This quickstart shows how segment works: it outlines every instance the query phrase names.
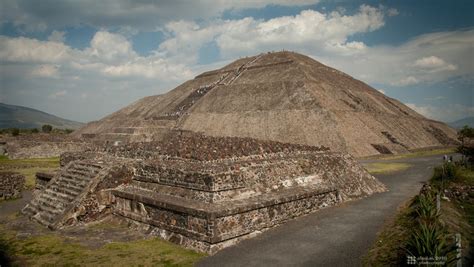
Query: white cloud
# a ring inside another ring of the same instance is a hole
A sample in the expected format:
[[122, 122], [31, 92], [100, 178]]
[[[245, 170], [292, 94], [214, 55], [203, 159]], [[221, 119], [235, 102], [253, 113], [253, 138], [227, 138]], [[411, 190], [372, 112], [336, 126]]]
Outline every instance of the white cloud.
[[399, 11], [395, 8], [389, 8], [387, 12], [388, 16], [392, 17], [395, 16], [399, 15]]
[[381, 28], [384, 24], [384, 14], [382, 9], [362, 5], [354, 15], [344, 15], [337, 11], [332, 12], [327, 14], [312, 10], [304, 10], [294, 16], [287, 16], [279, 17], [268, 20], [259, 20], [249, 17], [237, 20], [217, 20], [207, 26], [201, 26], [194, 22], [188, 21], [169, 22], [164, 29], [169, 38], [160, 45], [157, 53], [176, 58], [183, 62], [196, 62], [199, 50], [204, 44], [215, 41], [224, 59], [233, 58], [244, 55], [255, 54], [262, 51], [279, 50], [283, 48], [292, 48], [297, 50], [312, 51], [319, 49], [328, 53], [355, 54], [365, 51], [367, 47], [364, 43], [356, 41], [348, 42], [348, 37], [357, 33], [369, 32]]
[[65, 36], [64, 38], [65, 32], [63, 31], [58, 31], [54, 30], [50, 35], [48, 38], [48, 41], [62, 43], [65, 41]]
[[[474, 43], [474, 29], [469, 30], [446, 32], [432, 33], [419, 36], [405, 43], [398, 46], [374, 46], [368, 47], [360, 53], [343, 55], [335, 53], [330, 54], [322, 52], [318, 50], [309, 52], [310, 55], [326, 64], [330, 65], [366, 82], [373, 83], [396, 86], [407, 86], [415, 84], [430, 83], [434, 83], [446, 80], [450, 78], [463, 76], [470, 77], [474, 77], [474, 66], [472, 63], [472, 43]], [[433, 55], [442, 60], [441, 64], [437, 59], [432, 59]], [[427, 68], [429, 64], [438, 66], [433, 68]], [[418, 66], [414, 66], [418, 59]]]
[[413, 85], [419, 83], [420, 81], [416, 78], [412, 76], [409, 76], [407, 77], [395, 82], [392, 82], [391, 85], [396, 86], [402, 86]]
[[57, 62], [67, 60], [72, 51], [71, 48], [62, 43], [47, 41], [41, 41], [34, 39], [22, 37], [14, 38], [0, 36], [0, 61], [17, 62], [23, 62], [46, 63]]
[[49, 95], [49, 98], [54, 99], [55, 99], [63, 97], [67, 94], [67, 91], [65, 90], [60, 90], [62, 91], [58, 91], [53, 93]]
[[410, 103], [406, 103], [407, 106], [424, 116], [428, 118], [433, 119], [440, 120], [446, 122], [450, 122], [455, 121], [459, 119], [467, 117], [474, 116], [474, 107], [457, 104], [447, 104], [443, 106], [425, 105], [421, 105]]
[[442, 59], [438, 57], [434, 56], [431, 56], [422, 58], [416, 60], [413, 66], [418, 67], [425, 70], [433, 72], [446, 71], [444, 70], [452, 71], [457, 69], [457, 66], [450, 64], [447, 63]]
[[123, 36], [119, 34], [116, 34], [105, 31], [98, 31], [94, 36], [91, 41], [91, 46], [85, 52], [103, 62], [121, 62], [130, 60], [132, 58], [137, 57], [137, 55], [133, 49], [131, 43]]
[[59, 66], [55, 65], [47, 64], [43, 64], [35, 67], [34, 68], [31, 73], [34, 76], [50, 78], [58, 78], [58, 72]]

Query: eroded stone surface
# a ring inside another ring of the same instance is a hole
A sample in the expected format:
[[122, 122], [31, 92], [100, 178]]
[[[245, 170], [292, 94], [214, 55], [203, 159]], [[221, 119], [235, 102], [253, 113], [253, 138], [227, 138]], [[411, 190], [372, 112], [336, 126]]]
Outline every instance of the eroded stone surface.
[[22, 175], [18, 173], [10, 172], [0, 172], [0, 200], [5, 200], [19, 198], [22, 196], [22, 192], [24, 185], [25, 181], [25, 177]]

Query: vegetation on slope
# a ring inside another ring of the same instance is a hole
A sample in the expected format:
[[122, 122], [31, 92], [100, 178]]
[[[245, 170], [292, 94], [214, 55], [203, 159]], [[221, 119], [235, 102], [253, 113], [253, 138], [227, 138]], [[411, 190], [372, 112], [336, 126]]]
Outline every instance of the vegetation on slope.
[[[394, 220], [386, 224], [379, 234], [376, 241], [364, 259], [364, 266], [393, 266], [406, 265], [408, 257], [412, 256], [420, 262], [421, 257], [439, 257], [441, 261], [446, 261], [453, 265], [456, 260], [456, 241], [455, 234], [461, 234], [463, 257], [463, 264], [472, 264], [474, 257], [473, 253], [474, 239], [474, 193], [472, 189], [474, 185], [474, 171], [471, 167], [467, 167], [460, 164], [447, 163], [442, 166], [435, 168], [434, 174], [428, 186], [424, 187], [421, 193], [400, 208]], [[436, 194], [443, 194], [447, 195], [440, 201], [441, 207], [439, 212], [436, 207]]]

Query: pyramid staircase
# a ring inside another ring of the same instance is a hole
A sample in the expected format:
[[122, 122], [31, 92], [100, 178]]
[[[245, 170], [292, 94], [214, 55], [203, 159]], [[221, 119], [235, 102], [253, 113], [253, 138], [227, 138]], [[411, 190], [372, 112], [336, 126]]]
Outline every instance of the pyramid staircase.
[[85, 160], [72, 161], [52, 179], [45, 187], [45, 189], [35, 196], [30, 203], [23, 208], [22, 213], [28, 216], [46, 226], [52, 229], [58, 228], [63, 223], [71, 217], [75, 207], [77, 207], [88, 193], [93, 191], [97, 185], [107, 173], [107, 168], [98, 163]]

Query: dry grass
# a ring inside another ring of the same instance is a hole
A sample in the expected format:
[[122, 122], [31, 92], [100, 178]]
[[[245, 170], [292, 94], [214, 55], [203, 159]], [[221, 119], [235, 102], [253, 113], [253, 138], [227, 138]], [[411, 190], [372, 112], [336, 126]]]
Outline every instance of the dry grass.
[[384, 174], [396, 172], [401, 171], [408, 169], [411, 165], [406, 163], [393, 163], [378, 162], [374, 163], [369, 163], [363, 164], [369, 173], [374, 174]]

